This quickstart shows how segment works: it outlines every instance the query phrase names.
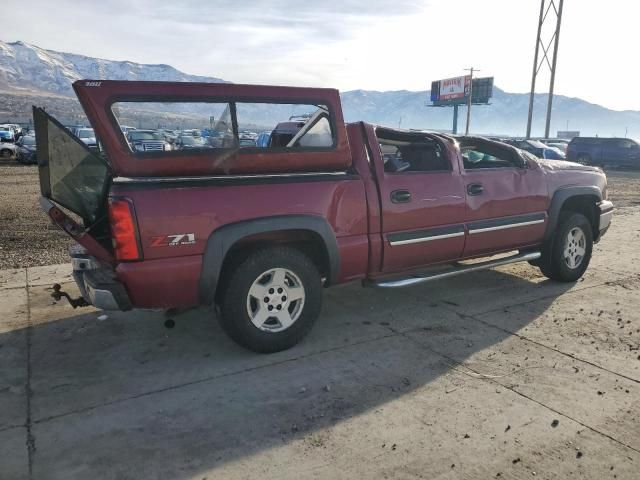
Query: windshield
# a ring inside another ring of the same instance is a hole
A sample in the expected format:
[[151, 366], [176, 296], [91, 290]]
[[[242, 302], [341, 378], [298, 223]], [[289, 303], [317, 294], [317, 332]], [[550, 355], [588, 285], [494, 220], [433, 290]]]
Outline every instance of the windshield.
[[532, 146], [536, 148], [541, 148], [543, 149], [547, 147], [545, 144], [539, 141], [535, 140], [528, 140], [527, 142]]
[[26, 136], [22, 138], [22, 144], [25, 145], [35, 145], [36, 143], [35, 137]]
[[157, 133], [145, 131], [130, 131], [129, 136], [131, 141], [157, 140], [160, 140], [160, 136]]
[[80, 138], [91, 138], [95, 137], [95, 135], [93, 129], [80, 129], [82, 130], [78, 130], [78, 135], [76, 135]]

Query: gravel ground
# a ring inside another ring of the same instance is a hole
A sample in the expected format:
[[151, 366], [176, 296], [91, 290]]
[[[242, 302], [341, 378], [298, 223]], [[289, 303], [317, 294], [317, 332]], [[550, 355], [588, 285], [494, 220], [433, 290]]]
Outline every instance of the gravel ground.
[[[12, 161], [0, 161], [0, 269], [28, 267], [68, 262], [67, 249], [70, 242], [67, 236], [51, 224], [38, 206], [39, 190], [37, 167], [19, 165]], [[609, 197], [617, 207], [640, 205], [640, 172], [622, 171], [611, 171], [607, 173], [609, 180]]]
[[34, 266], [63, 263], [68, 261], [67, 249], [70, 242], [67, 235], [51, 224], [45, 214], [41, 211], [38, 201], [40, 196], [37, 166], [24, 166], [17, 164], [13, 161], [3, 161], [0, 165], [0, 269], [29, 267]]

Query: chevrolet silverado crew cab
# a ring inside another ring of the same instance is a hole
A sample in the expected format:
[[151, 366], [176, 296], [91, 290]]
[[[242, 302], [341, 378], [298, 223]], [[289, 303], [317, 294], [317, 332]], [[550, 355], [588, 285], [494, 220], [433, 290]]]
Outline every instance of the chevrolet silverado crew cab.
[[[538, 266], [547, 278], [570, 283], [581, 278], [589, 263], [593, 246], [609, 228], [613, 213], [604, 173], [598, 168], [561, 161], [544, 161], [512, 146], [483, 138], [394, 129], [358, 122], [345, 124], [337, 90], [222, 84], [107, 81], [82, 80], [73, 85], [101, 148], [93, 151], [42, 109], [34, 107], [42, 206], [52, 220], [78, 243], [70, 249], [75, 278], [83, 297], [75, 301], [110, 310], [185, 308], [200, 305], [214, 305], [224, 330], [238, 343], [257, 352], [274, 352], [291, 347], [307, 334], [320, 314], [323, 288], [354, 281], [380, 288], [401, 287], [523, 260]], [[189, 149], [140, 149], [119, 126], [133, 123], [150, 132], [156, 126], [208, 129], [211, 140]], [[242, 145], [239, 130], [272, 132], [269, 141]]]

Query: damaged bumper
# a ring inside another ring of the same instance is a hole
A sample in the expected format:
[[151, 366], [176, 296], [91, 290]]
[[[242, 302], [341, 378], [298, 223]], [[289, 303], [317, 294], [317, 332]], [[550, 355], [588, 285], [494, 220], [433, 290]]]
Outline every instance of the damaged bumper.
[[124, 311], [131, 310], [132, 305], [125, 288], [117, 279], [114, 272], [111, 268], [100, 263], [93, 257], [89, 255], [85, 249], [79, 245], [75, 245], [70, 248], [69, 252], [72, 260], [73, 270], [73, 277], [82, 295], [86, 302], [102, 310], [117, 310]]

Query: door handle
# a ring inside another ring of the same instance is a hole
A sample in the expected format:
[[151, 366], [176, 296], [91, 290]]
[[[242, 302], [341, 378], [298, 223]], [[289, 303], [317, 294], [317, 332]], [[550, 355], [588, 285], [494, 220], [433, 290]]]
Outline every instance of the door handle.
[[483, 185], [478, 183], [474, 183], [472, 184], [468, 184], [467, 187], [467, 191], [468, 195], [472, 196], [476, 196], [482, 194], [484, 189], [483, 190]]
[[390, 196], [392, 203], [407, 203], [411, 201], [411, 193], [407, 190], [396, 190], [392, 192]]

